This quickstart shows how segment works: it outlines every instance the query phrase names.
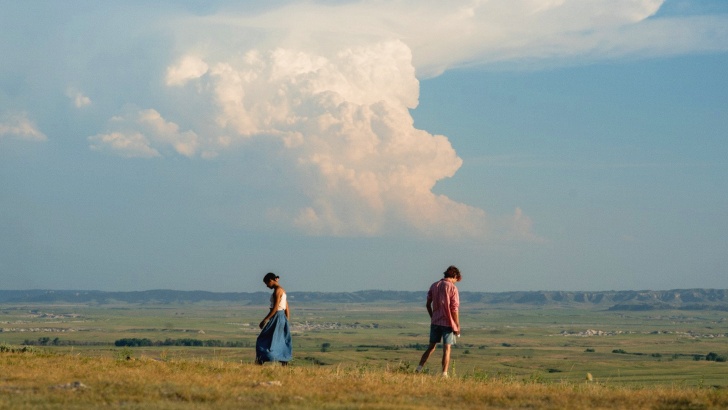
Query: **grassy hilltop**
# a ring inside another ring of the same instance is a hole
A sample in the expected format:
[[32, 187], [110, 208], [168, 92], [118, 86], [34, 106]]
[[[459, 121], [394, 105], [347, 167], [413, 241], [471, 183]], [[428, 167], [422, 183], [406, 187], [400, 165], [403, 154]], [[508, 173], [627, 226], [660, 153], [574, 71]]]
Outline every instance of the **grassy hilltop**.
[[179, 360], [130, 359], [63, 354], [59, 355], [28, 352], [0, 353], [0, 368], [4, 369], [0, 381], [0, 408], [14, 409], [33, 408], [93, 408], [108, 407], [169, 409], [208, 408], [264, 409], [269, 408], [324, 409], [328, 408], [399, 409], [449, 408], [464, 409], [503, 408], [590, 409], [715, 409], [728, 407], [728, 395], [725, 390], [673, 386], [633, 387], [616, 387], [590, 381], [549, 383], [537, 380], [522, 380], [513, 377], [480, 375], [442, 379], [430, 375], [414, 374], [402, 367], [371, 368], [365, 365], [341, 365], [329, 367], [252, 365], [213, 359]]

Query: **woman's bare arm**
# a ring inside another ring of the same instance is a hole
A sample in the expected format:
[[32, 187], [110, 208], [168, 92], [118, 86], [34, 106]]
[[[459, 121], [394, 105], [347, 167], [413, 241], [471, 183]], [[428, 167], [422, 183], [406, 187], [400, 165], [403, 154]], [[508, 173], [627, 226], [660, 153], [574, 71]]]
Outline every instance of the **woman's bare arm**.
[[262, 329], [265, 325], [275, 314], [280, 303], [284, 290], [278, 286], [273, 293], [274, 297], [273, 307], [270, 310], [267, 316], [263, 319], [259, 325], [260, 328]]

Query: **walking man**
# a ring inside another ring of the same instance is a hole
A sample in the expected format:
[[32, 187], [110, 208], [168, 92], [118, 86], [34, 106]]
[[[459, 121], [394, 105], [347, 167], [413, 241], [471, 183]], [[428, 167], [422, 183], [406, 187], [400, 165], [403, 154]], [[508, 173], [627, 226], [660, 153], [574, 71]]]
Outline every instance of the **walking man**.
[[426, 307], [431, 319], [429, 346], [422, 356], [416, 372], [421, 372], [423, 367], [436, 348], [437, 344], [442, 341], [443, 345], [442, 372], [442, 377], [448, 377], [448, 370], [452, 345], [460, 335], [459, 310], [459, 293], [455, 284], [461, 280], [461, 274], [457, 267], [450, 265], [444, 273], [444, 278], [432, 284], [427, 295]]

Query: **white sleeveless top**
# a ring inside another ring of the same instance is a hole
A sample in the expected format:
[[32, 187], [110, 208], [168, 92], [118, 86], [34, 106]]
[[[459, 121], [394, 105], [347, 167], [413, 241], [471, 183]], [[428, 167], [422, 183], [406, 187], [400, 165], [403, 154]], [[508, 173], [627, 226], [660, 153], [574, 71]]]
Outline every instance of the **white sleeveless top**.
[[[287, 306], [287, 296], [285, 292], [284, 292], [281, 297], [280, 302], [276, 311], [285, 310]], [[274, 309], [275, 298], [275, 294], [272, 294], [270, 298], [270, 309]]]

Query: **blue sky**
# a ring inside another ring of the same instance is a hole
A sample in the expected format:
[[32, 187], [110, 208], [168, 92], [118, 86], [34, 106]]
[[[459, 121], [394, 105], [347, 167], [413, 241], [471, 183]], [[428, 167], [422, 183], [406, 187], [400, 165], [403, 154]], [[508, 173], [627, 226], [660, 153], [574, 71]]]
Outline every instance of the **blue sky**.
[[462, 291], [667, 289], [728, 287], [728, 78], [728, 4], [722, 1], [600, 0], [510, 0], [434, 2], [400, 1], [242, 2], [126, 2], [117, 5], [93, 2], [0, 1], [0, 268], [4, 289], [47, 289], [259, 291], [264, 273], [276, 271], [289, 291], [423, 290], [452, 263], [463, 270]]

